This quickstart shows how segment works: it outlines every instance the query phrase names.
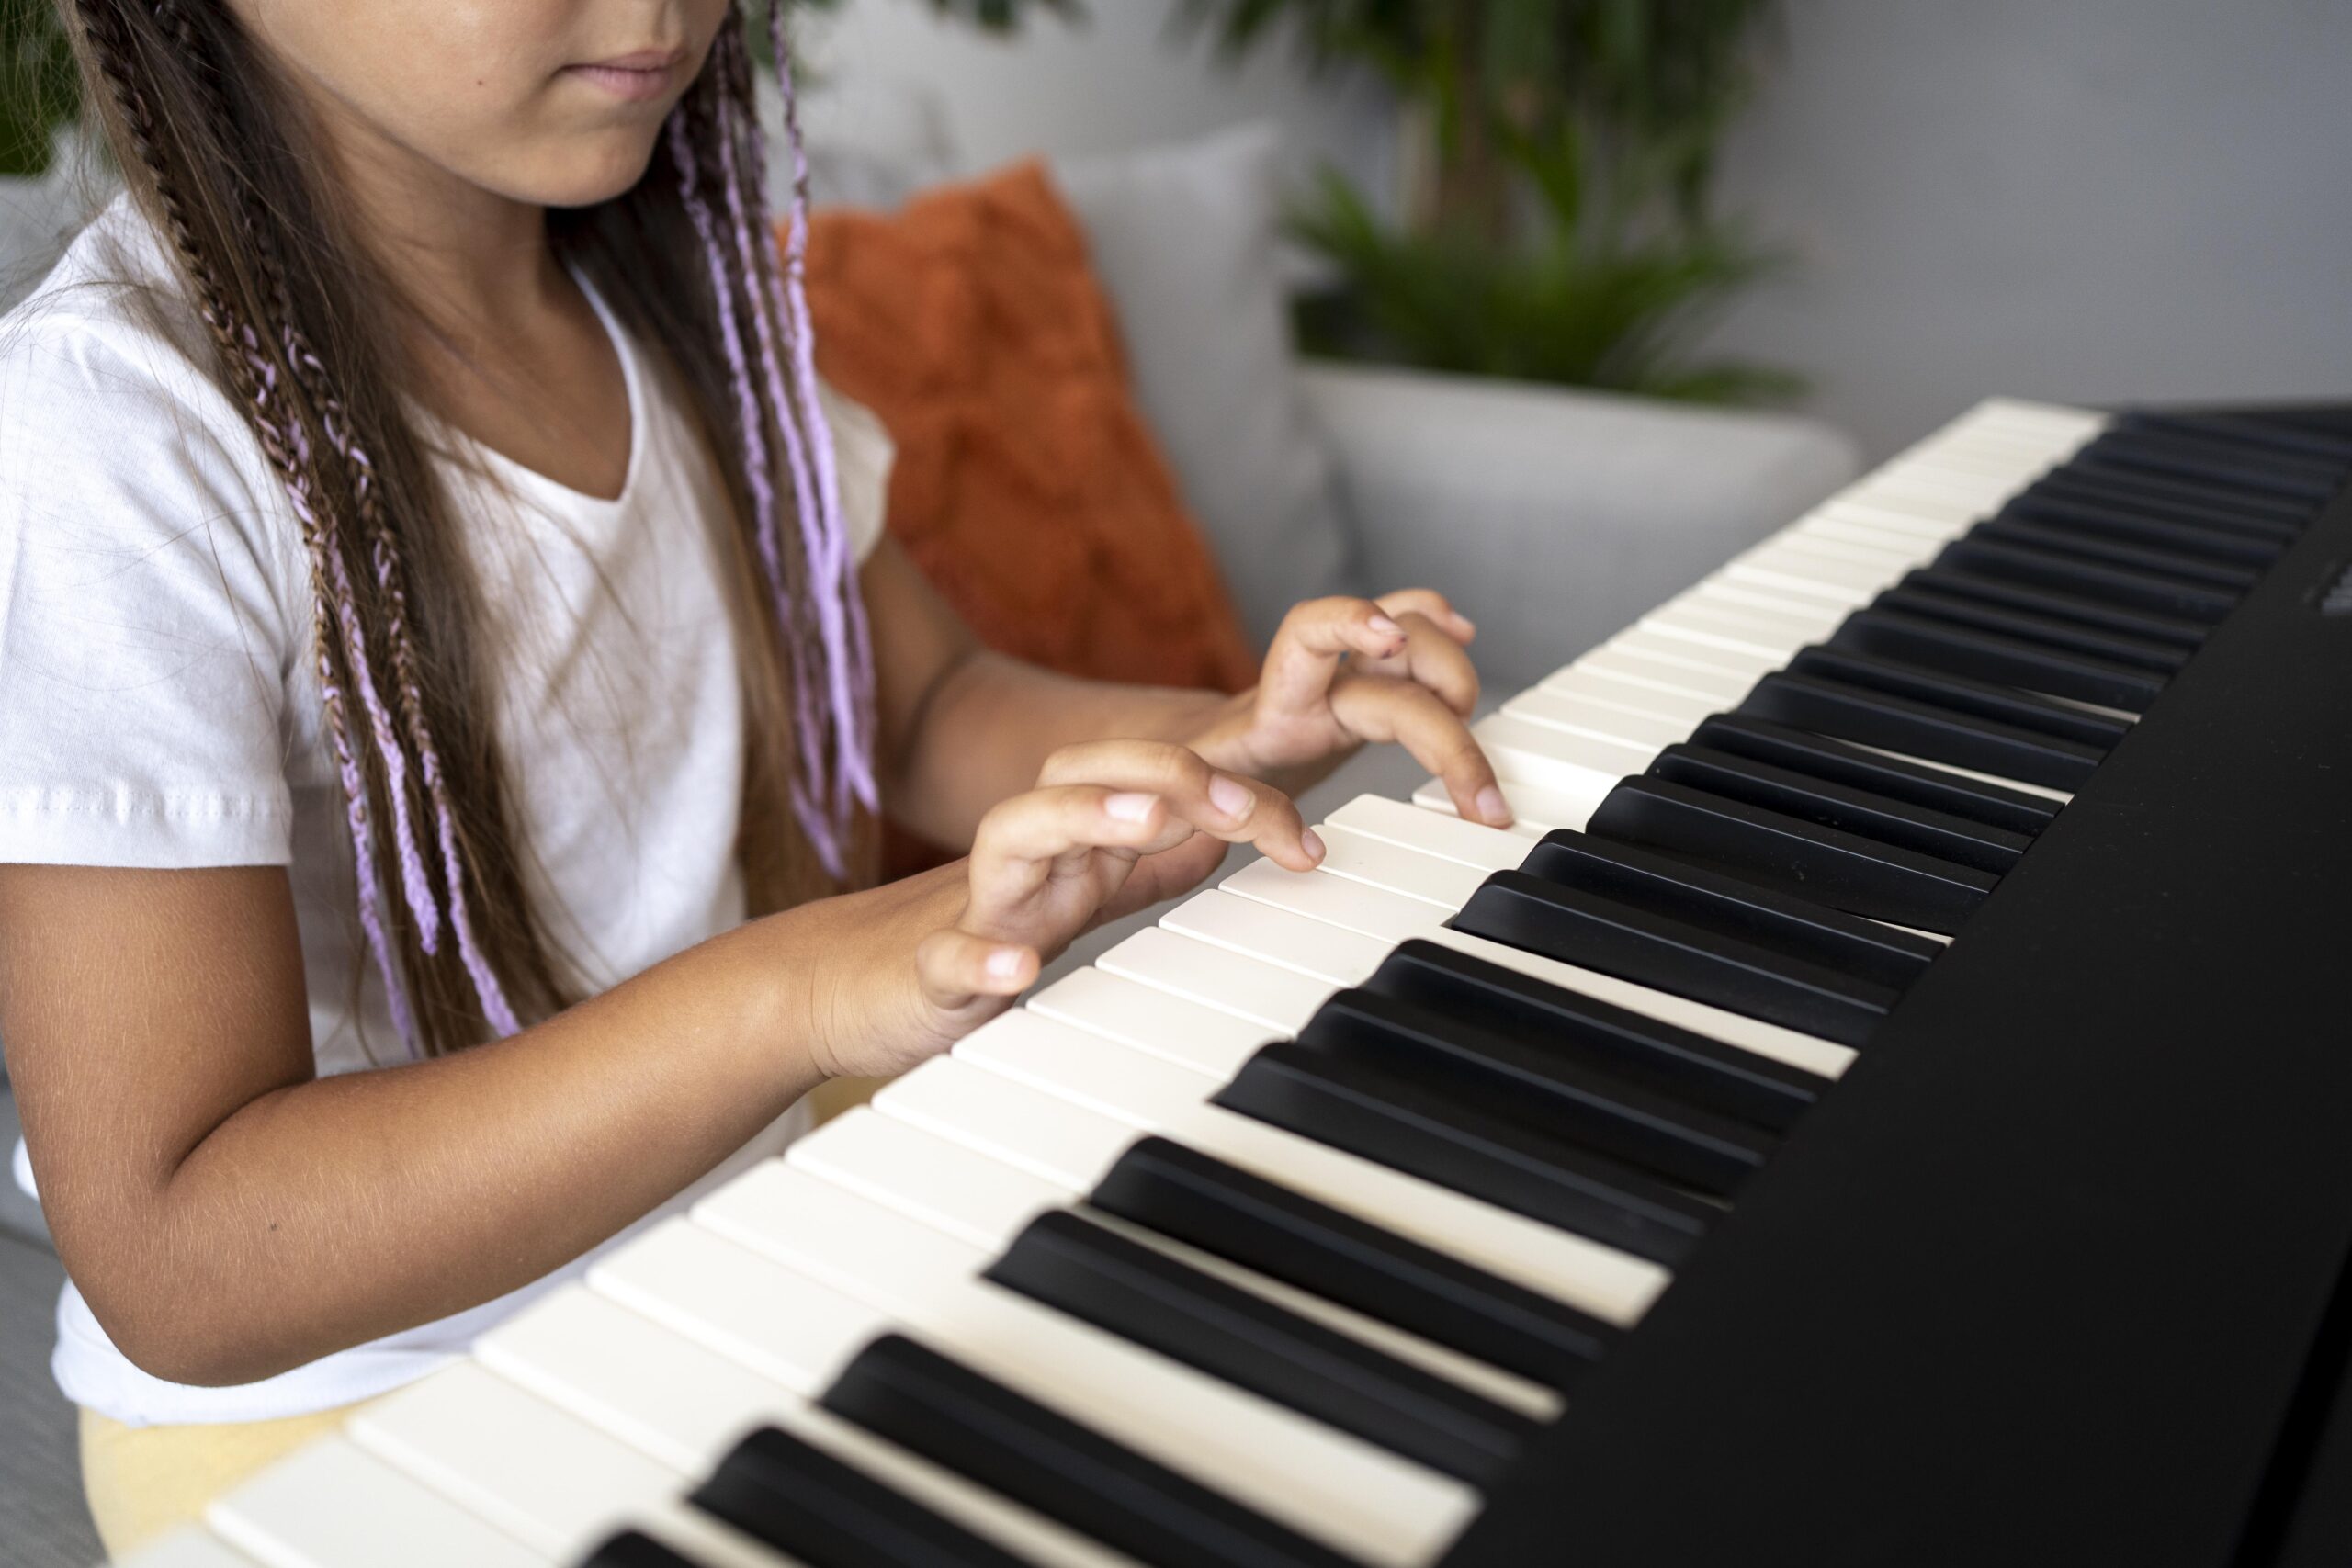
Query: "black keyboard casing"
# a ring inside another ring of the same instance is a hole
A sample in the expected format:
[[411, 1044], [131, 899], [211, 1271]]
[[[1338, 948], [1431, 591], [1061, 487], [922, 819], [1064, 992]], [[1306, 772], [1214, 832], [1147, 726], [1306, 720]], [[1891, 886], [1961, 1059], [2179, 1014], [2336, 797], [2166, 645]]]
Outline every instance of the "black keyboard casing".
[[[2344, 1275], [2352, 1254], [2352, 616], [2321, 615], [2319, 600], [2352, 561], [2352, 492], [2345, 493], [2249, 593], [1891, 1014], [1842, 1084], [1813, 1111], [1639, 1327], [1581, 1384], [1571, 1407], [1446, 1558], [1446, 1568], [1903, 1564], [2113, 1563], [2154, 1568], [2352, 1562], [2352, 1403], [2338, 1400], [2352, 1326]], [[2300, 415], [2352, 433], [2352, 416]]]

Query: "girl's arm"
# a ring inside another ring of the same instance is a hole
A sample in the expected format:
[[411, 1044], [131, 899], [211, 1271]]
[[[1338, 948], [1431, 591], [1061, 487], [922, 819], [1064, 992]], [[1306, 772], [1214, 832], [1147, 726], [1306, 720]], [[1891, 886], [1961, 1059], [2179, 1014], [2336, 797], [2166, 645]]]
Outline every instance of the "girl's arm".
[[1293, 795], [1322, 777], [1362, 741], [1398, 741], [1443, 780], [1464, 817], [1502, 826], [1510, 820], [1490, 766], [1466, 728], [1479, 686], [1464, 649], [1476, 628], [1437, 594], [1418, 589], [1371, 600], [1331, 598], [1298, 604], [1277, 633], [1259, 685], [1237, 695], [1091, 682], [1054, 673], [984, 649], [901, 551], [886, 538], [862, 571], [877, 664], [881, 766], [893, 817], [935, 842], [962, 846], [992, 804], [1025, 787], [1049, 752], [1091, 739], [1125, 736], [1185, 744], [1216, 766], [1278, 784]]
[[1186, 842], [1253, 841], [1287, 865], [1312, 865], [1287, 800], [1255, 784], [1238, 814], [1216, 805], [1236, 786], [1177, 747], [1122, 744], [1055, 759], [1044, 784], [989, 812], [968, 861], [867, 893], [828, 899], [738, 928], [503, 1042], [387, 1070], [315, 1078], [300, 947], [288, 879], [276, 866], [169, 871], [0, 865], [0, 1031], [49, 1222], [68, 1270], [119, 1349], [151, 1374], [194, 1384], [242, 1383], [498, 1297], [574, 1258], [703, 1175], [827, 1075], [888, 1076], [945, 1047], [1031, 982], [1040, 962], [1114, 902], [1141, 857], [1182, 858]]

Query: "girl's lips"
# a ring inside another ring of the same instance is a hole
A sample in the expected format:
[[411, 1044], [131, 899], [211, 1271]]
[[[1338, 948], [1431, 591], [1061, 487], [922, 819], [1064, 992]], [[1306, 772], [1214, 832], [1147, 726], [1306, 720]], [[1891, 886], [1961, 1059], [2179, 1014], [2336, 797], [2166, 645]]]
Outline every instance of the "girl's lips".
[[668, 89], [685, 54], [682, 50], [642, 51], [601, 61], [567, 66], [564, 73], [579, 77], [626, 101], [641, 101], [660, 96]]

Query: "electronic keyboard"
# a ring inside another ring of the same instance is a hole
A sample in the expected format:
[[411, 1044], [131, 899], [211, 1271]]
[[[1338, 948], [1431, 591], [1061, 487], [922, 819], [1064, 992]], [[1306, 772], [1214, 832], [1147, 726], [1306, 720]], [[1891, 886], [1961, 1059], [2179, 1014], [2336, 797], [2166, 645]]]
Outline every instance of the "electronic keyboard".
[[2352, 430], [2320, 418], [2093, 412], [1996, 400], [1976, 408], [1476, 724], [1519, 820], [1507, 831], [1460, 820], [1433, 783], [1409, 802], [1361, 796], [1317, 826], [1329, 854], [1306, 874], [1256, 861], [1169, 914], [487, 1335], [469, 1359], [387, 1398], [224, 1497], [141, 1568], [995, 1564], [1470, 1567], [1532, 1562], [2304, 1564], [2352, 1560], [2352, 1412], [2337, 1408], [2352, 1327], [2352, 1027], [2341, 980], [2352, 948]]

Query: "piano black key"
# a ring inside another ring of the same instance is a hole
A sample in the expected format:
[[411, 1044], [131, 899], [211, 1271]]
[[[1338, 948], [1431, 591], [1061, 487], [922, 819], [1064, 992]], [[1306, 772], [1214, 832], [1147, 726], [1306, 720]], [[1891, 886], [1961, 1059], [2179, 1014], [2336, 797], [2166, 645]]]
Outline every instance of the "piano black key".
[[1943, 547], [1935, 558], [1935, 566], [1979, 576], [1999, 578], [2174, 617], [2211, 624], [2219, 623], [2234, 604], [2236, 595], [2226, 591], [2086, 560], [2077, 557], [1976, 538], [1965, 536]]
[[1687, 1258], [1716, 1211], [1615, 1161], [1491, 1115], [1432, 1099], [1413, 1081], [1363, 1063], [1289, 1041], [1263, 1047], [1212, 1100], [1216, 1105], [1643, 1258], [1671, 1265]]
[[1910, 570], [1896, 585], [1897, 590], [1918, 590], [2068, 624], [2112, 632], [2178, 649], [2185, 658], [2201, 646], [2211, 628], [2194, 620], [2132, 608], [2098, 599], [1969, 572], [1945, 565]]
[[2031, 841], [2030, 836], [1706, 747], [1678, 743], [1660, 753], [1649, 770], [1649, 775], [1964, 866], [1998, 875], [2011, 868]]
[[622, 1531], [603, 1542], [584, 1562], [582, 1568], [698, 1568], [695, 1564], [671, 1548], [634, 1529]]
[[2031, 548], [2194, 584], [2240, 595], [2261, 575], [2257, 567], [2176, 550], [2118, 541], [2080, 530], [2033, 522], [2003, 515], [1977, 524], [1967, 536], [1971, 540]]
[[1566, 1390], [1615, 1343], [1618, 1330], [1576, 1309], [1164, 1137], [1148, 1136], [1130, 1147], [1086, 1198], [1090, 1206], [1550, 1387]]
[[1925, 620], [1973, 628], [2026, 643], [2080, 654], [2163, 678], [2177, 672], [2188, 660], [2190, 648], [2174, 642], [2153, 639], [2033, 611], [2008, 607], [1993, 600], [1968, 596], [1908, 582], [1881, 592], [1870, 605]]
[[2113, 471], [2101, 472], [2067, 468], [2053, 471], [2022, 492], [2025, 496], [2107, 510], [2146, 519], [2192, 526], [2211, 534], [2241, 538], [2259, 544], [2284, 547], [2300, 535], [2299, 507], [2250, 506], [2240, 501], [2227, 503]]
[[1788, 672], [1881, 691], [1955, 712], [1987, 718], [2018, 728], [2034, 730], [2104, 751], [2130, 734], [2130, 720], [2094, 713], [2010, 687], [1945, 672], [1900, 660], [1846, 649], [1815, 647], [1801, 650], [1790, 661]]
[[2282, 536], [2267, 532], [2257, 535], [2171, 519], [2149, 510], [2093, 502], [2059, 491], [2030, 490], [2002, 507], [1996, 518], [2052, 529], [2078, 532], [2120, 543], [2259, 568], [2274, 560], [2290, 541]]
[[1177, 1568], [1247, 1564], [1253, 1568], [1351, 1568], [1349, 1559], [901, 1335], [878, 1338], [852, 1361], [820, 1400], [827, 1410], [1140, 1561]]
[[1830, 1081], [1815, 1074], [1542, 981], [1425, 939], [1412, 939], [1399, 945], [1363, 986], [1366, 990], [1435, 1009], [1484, 1028], [1602, 1066], [1684, 1100], [1777, 1133], [1786, 1132], [1827, 1088]]
[[1571, 1056], [1370, 989], [1351, 988], [1332, 996], [1300, 1035], [1303, 1044], [1359, 1059], [1427, 1084], [1433, 1094], [1456, 1098], [1487, 1111], [1559, 1132], [1611, 1156], [1647, 1168], [1690, 1190], [1727, 1198], [1776, 1151], [1780, 1140], [1743, 1122], [1705, 1111], [1592, 1066]]
[[2281, 453], [2257, 451], [2242, 445], [2175, 434], [2157, 436], [2124, 430], [2109, 432], [2094, 439], [2080, 456], [2094, 461], [2198, 479], [2212, 484], [2321, 502], [2331, 497], [2342, 479], [2335, 466]]
[[1604, 800], [1588, 824], [1592, 835], [1665, 849], [1851, 914], [1949, 935], [1955, 934], [1998, 880], [1996, 874], [1715, 795], [1661, 777], [1623, 780]]
[[812, 1568], [1020, 1568], [1020, 1559], [786, 1432], [771, 1427], [753, 1432], [727, 1455], [690, 1500], [699, 1508]]
[[1220, 1280], [1066, 1210], [1038, 1216], [987, 1270], [988, 1280], [1299, 1412], [1474, 1484], [1494, 1486], [1536, 1429], [1536, 1423], [1452, 1382]]
[[1682, 921], [1657, 915], [1521, 872], [1501, 872], [1487, 880], [1450, 924], [1465, 932], [1852, 1046], [1860, 1046], [1892, 1005], [1897, 992]]
[[1831, 636], [1831, 647], [1905, 661], [1969, 677], [2134, 712], [2145, 711], [2164, 687], [2164, 678], [2150, 671], [2086, 655], [2051, 649], [1988, 631], [1907, 615], [1895, 608], [1873, 606], [1850, 615]]
[[2203, 440], [2246, 446], [2319, 462], [2342, 473], [2352, 473], [2352, 440], [2301, 425], [2236, 414], [2179, 414], [2150, 410], [2132, 410], [2116, 416], [2109, 428], [2160, 437], [2183, 434]]
[[1841, 682], [1776, 672], [1762, 678], [1738, 710], [1738, 714], [1991, 775], [2069, 792], [2081, 788], [2106, 752], [2104, 749], [1955, 711], [1946, 707]]
[[2030, 837], [2056, 815], [2060, 803], [2040, 795], [1890, 757], [1838, 739], [1751, 715], [1718, 715], [1702, 721], [1693, 732], [1690, 743]]
[[2307, 525], [2319, 508], [2306, 498], [2282, 496], [2217, 484], [2185, 475], [2164, 473], [2079, 456], [2058, 471], [2069, 480], [2097, 485], [2108, 490], [2216, 509], [2234, 516], [2280, 523], [2298, 532]]
[[1893, 991], [1914, 981], [1942, 951], [1940, 943], [1830, 908], [1818, 899], [1775, 891], [1746, 876], [1712, 870], [1685, 857], [1598, 834], [1562, 829], [1548, 834], [1527, 854], [1519, 870], [1533, 876], [1708, 931]]

